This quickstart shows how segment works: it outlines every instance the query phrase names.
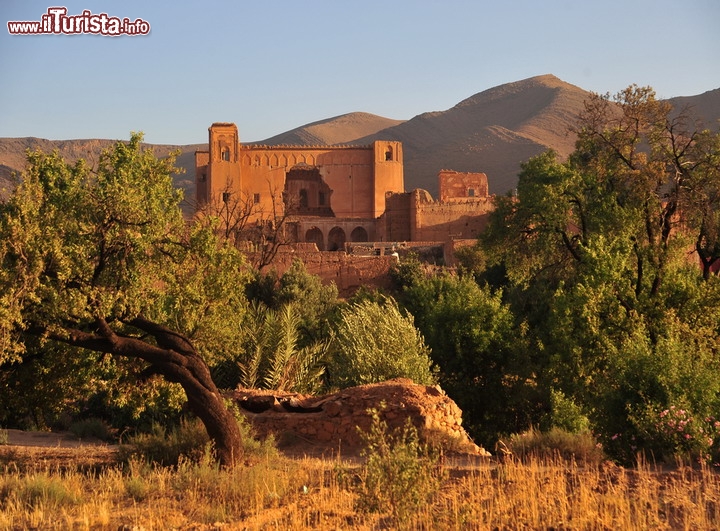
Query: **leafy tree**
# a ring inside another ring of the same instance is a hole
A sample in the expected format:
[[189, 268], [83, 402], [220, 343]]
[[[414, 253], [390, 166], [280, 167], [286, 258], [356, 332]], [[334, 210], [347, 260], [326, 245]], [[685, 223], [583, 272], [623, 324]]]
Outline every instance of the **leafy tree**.
[[438, 368], [440, 384], [463, 411], [465, 424], [472, 435], [485, 445], [494, 445], [498, 434], [525, 430], [539, 418], [537, 391], [534, 386], [534, 373], [536, 362], [526, 340], [524, 326], [518, 326], [510, 309], [502, 300], [502, 293], [493, 293], [488, 286], [480, 287], [469, 277], [443, 275], [425, 279], [404, 292], [403, 300], [431, 349], [433, 361]]
[[102, 155], [97, 170], [91, 171], [82, 160], [71, 167], [56, 154], [28, 153], [28, 168], [21, 184], [0, 211], [0, 364], [22, 361], [30, 337], [38, 338], [41, 343], [58, 342], [74, 347], [73, 355], [86, 356], [88, 350], [144, 362], [144, 371], [137, 376], [141, 380], [158, 375], [183, 387], [191, 410], [202, 420], [223, 464], [231, 464], [242, 455], [242, 441], [238, 425], [212, 380], [204, 357], [233, 335], [226, 326], [243, 314], [243, 259], [232, 247], [218, 243], [211, 226], [197, 226], [188, 233], [179, 206], [182, 193], [172, 188], [173, 157], [162, 161], [141, 147], [141, 134], [133, 134], [128, 144], [120, 142]]
[[93, 417], [101, 419], [109, 426], [122, 433], [129, 429], [149, 429], [153, 423], [175, 423], [181, 414], [184, 394], [179, 386], [158, 378], [151, 378], [138, 387], [138, 375], [144, 368], [142, 360], [125, 360], [101, 354], [76, 356], [73, 348], [61, 343], [39, 345], [37, 341], [28, 340], [26, 353], [21, 362], [4, 364], [0, 369], [0, 426], [24, 429], [66, 429], [76, 419]]
[[430, 385], [435, 382], [429, 351], [421, 335], [414, 325], [412, 315], [402, 313], [394, 299], [384, 296], [382, 302], [376, 302], [368, 299], [350, 304], [340, 310], [338, 321], [335, 324], [335, 332], [328, 370], [331, 384], [340, 388], [384, 381], [390, 379], [400, 377], [410, 378], [417, 383]]
[[[702, 416], [717, 408], [720, 389], [711, 376], [717, 374], [720, 313], [717, 309], [718, 279], [710, 273], [716, 260], [717, 190], [720, 183], [720, 136], [694, 129], [684, 113], [673, 115], [650, 88], [631, 86], [615, 96], [592, 95], [579, 119], [577, 148], [564, 163], [551, 151], [526, 162], [519, 177], [517, 197], [500, 198], [482, 242], [490, 260], [503, 265], [508, 273], [507, 299], [516, 315], [529, 324], [528, 338], [542, 356], [538, 357], [538, 384], [576, 405], [622, 459], [632, 455], [632, 446], [652, 449], [647, 413], [675, 405]], [[636, 440], [620, 450], [618, 435]], [[694, 248], [700, 258], [702, 270], [689, 259]]]
[[327, 320], [338, 304], [338, 291], [335, 284], [323, 285], [320, 277], [309, 273], [301, 260], [295, 259], [289, 269], [279, 277], [274, 270], [264, 273], [256, 272], [254, 278], [246, 285], [246, 293], [251, 302], [259, 302], [273, 310], [280, 310], [289, 304], [302, 308], [299, 327], [300, 336], [299, 341], [300, 346], [318, 341], [329, 336], [330, 331], [327, 327]]
[[424, 278], [425, 274], [423, 270], [423, 266], [418, 256], [415, 252], [410, 252], [406, 256], [391, 267], [389, 273], [393, 287], [396, 292], [402, 292], [403, 289], [413, 286]]

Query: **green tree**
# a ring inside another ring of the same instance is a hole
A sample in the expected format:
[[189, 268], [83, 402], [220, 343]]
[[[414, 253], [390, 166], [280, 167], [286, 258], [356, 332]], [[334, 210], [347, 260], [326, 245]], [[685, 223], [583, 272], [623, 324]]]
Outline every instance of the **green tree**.
[[[481, 239], [490, 261], [505, 266], [509, 282], [505, 292], [515, 314], [529, 325], [528, 339], [538, 352], [538, 384], [569, 399], [609, 439], [622, 433], [626, 440], [635, 436], [635, 443], [624, 447], [652, 447], [646, 412], [678, 405], [700, 416], [718, 407], [719, 389], [710, 375], [717, 374], [720, 313], [717, 306], [718, 278], [710, 273], [717, 254], [717, 193], [720, 176], [718, 135], [696, 129], [683, 113], [672, 114], [668, 105], [657, 100], [651, 88], [632, 86], [616, 95], [592, 95], [579, 119], [577, 148], [564, 163], [551, 151], [526, 162], [519, 177], [517, 197], [500, 198], [487, 232]], [[693, 249], [699, 254], [702, 269], [694, 263]]]
[[336, 284], [323, 285], [320, 277], [309, 273], [301, 260], [295, 259], [290, 267], [286, 272], [279, 276], [273, 271], [265, 273], [256, 272], [253, 279], [246, 287], [246, 293], [251, 302], [260, 302], [270, 309], [275, 310], [280, 310], [290, 304], [294, 305], [302, 309], [299, 326], [300, 336], [298, 340], [300, 345], [310, 344], [328, 337], [331, 331], [327, 328], [327, 320], [338, 304], [338, 292]]
[[231, 464], [243, 454], [240, 428], [212, 380], [205, 358], [230, 334], [225, 326], [242, 313], [243, 259], [232, 247], [217, 242], [212, 226], [197, 226], [188, 232], [179, 207], [181, 193], [172, 187], [173, 158], [158, 160], [151, 151], [141, 149], [142, 135], [134, 133], [128, 143], [118, 142], [101, 157], [97, 169], [91, 171], [82, 160], [72, 167], [55, 154], [29, 153], [27, 172], [12, 196], [0, 209], [0, 364], [20, 361], [27, 352], [26, 345], [31, 336], [43, 342], [59, 342], [75, 347], [73, 354], [83, 356], [89, 350], [145, 362], [141, 380], [156, 374], [183, 387], [190, 408], [203, 422], [223, 464]]
[[461, 409], [469, 431], [481, 444], [493, 446], [498, 435], [522, 431], [538, 420], [539, 414], [535, 405], [538, 401], [534, 380], [535, 360], [525, 337], [525, 326], [516, 324], [514, 315], [503, 301], [501, 292], [493, 293], [489, 287], [479, 287], [472, 278], [443, 275], [425, 279], [404, 292], [403, 303], [415, 317], [415, 322], [430, 346], [433, 361], [438, 368], [440, 384]]
[[381, 302], [366, 299], [348, 305], [339, 312], [338, 321], [334, 324], [335, 332], [328, 368], [331, 384], [340, 388], [384, 381], [390, 379], [400, 377], [410, 378], [417, 383], [429, 385], [435, 383], [429, 351], [419, 331], [415, 328], [412, 315], [402, 313], [394, 299], [384, 296]]

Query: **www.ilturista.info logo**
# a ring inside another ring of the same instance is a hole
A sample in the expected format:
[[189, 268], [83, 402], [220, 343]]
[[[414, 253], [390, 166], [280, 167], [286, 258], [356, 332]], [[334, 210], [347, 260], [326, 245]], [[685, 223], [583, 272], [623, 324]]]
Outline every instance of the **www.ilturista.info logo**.
[[62, 34], [70, 35], [77, 34], [98, 34], [106, 36], [137, 35], [147, 35], [150, 31], [150, 23], [139, 18], [132, 21], [127, 18], [121, 18], [109, 16], [105, 13], [93, 14], [88, 9], [77, 15], [67, 15], [67, 7], [51, 7], [47, 9], [47, 13], [42, 15], [40, 21], [7, 21], [9, 34], [25, 35]]

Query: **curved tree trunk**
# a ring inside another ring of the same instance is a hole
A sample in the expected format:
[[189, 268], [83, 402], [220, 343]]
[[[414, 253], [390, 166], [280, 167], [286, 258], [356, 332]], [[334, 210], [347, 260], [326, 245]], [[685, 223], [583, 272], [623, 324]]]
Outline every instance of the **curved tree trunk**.
[[208, 366], [197, 352], [188, 338], [168, 328], [141, 317], [138, 317], [126, 323], [152, 336], [157, 344], [155, 345], [137, 337], [120, 335], [112, 329], [104, 319], [97, 319], [97, 332], [90, 333], [75, 329], [68, 329], [60, 332], [43, 330], [48, 337], [71, 345], [122, 356], [142, 359], [150, 363], [152, 372], [160, 374], [169, 381], [180, 384], [186, 393], [190, 410], [201, 419], [214, 445], [219, 462], [225, 466], [231, 466], [240, 460], [243, 454], [243, 441], [237, 420], [225, 404], [222, 396], [212, 380]]

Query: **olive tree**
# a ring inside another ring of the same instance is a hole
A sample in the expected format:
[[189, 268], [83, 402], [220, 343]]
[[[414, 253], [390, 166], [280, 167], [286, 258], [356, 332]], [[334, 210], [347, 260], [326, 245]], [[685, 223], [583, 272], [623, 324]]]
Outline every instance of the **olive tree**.
[[219, 461], [229, 466], [242, 455], [243, 443], [238, 425], [210, 375], [207, 360], [215, 348], [231, 348], [244, 305], [242, 257], [230, 246], [219, 243], [209, 219], [189, 230], [180, 210], [181, 192], [172, 187], [173, 157], [162, 160], [141, 146], [142, 134], [133, 134], [129, 142], [119, 142], [101, 156], [97, 169], [90, 169], [82, 160], [70, 166], [56, 153], [29, 152], [27, 169], [13, 195], [0, 206], [0, 365], [20, 361], [27, 352], [26, 345], [31, 338], [70, 345], [74, 356], [83, 356], [92, 351], [143, 361], [144, 371], [137, 376], [141, 380], [158, 375], [183, 387], [191, 411], [201, 419], [215, 445]]

